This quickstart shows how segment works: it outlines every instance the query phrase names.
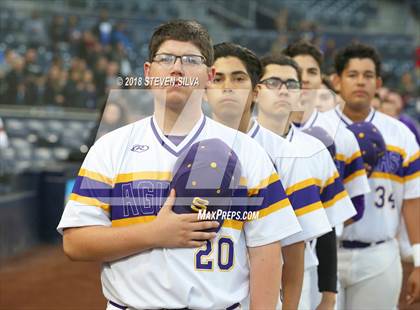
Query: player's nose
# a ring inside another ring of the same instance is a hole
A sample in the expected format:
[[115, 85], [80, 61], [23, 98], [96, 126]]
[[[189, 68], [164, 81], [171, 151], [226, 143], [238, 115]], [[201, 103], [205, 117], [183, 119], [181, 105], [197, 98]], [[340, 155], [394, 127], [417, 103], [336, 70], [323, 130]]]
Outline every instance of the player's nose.
[[171, 69], [171, 75], [174, 76], [183, 76], [184, 74], [183, 65], [182, 67], [181, 59], [179, 58], [177, 58]]
[[364, 76], [363, 75], [359, 75], [357, 79], [357, 84], [360, 85], [364, 85], [366, 82], [366, 80]]
[[287, 97], [288, 95], [289, 97], [289, 90], [288, 90], [286, 85], [284, 84], [283, 83], [278, 91], [278, 95]]
[[223, 87], [224, 91], [231, 92], [233, 89], [233, 84], [231, 80], [229, 79], [225, 79], [223, 85]]

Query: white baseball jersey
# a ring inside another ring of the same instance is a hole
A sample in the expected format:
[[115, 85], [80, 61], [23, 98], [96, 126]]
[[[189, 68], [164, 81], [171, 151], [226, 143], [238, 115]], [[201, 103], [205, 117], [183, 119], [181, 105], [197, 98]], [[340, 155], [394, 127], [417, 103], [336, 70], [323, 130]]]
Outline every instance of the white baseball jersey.
[[308, 158], [302, 158], [297, 155], [298, 150], [295, 150], [293, 146], [287, 140], [262, 126], [254, 119], [253, 124], [248, 134], [258, 142], [266, 151], [272, 160], [281, 179], [283, 185], [302, 228], [301, 232], [282, 240], [282, 245], [285, 246], [298, 242], [311, 240], [332, 230], [320, 199], [319, 191], [314, 179], [304, 167], [310, 164]]
[[356, 138], [350, 130], [335, 120], [336, 119], [329, 114], [336, 113], [332, 110], [322, 113], [315, 110], [307, 121], [301, 126], [296, 128], [302, 130], [317, 126], [322, 128], [328, 132], [334, 141], [336, 149], [336, 155], [335, 162], [345, 188], [351, 198], [368, 193], [370, 189], [360, 149]]
[[356, 211], [350, 199], [348, 194], [343, 185], [340, 177], [333, 160], [330, 154], [322, 142], [312, 136], [298, 130], [293, 124], [286, 137], [298, 151], [300, 156], [304, 158], [309, 158], [311, 162], [307, 166], [308, 171], [315, 180], [320, 192], [321, 201], [329, 219], [330, 223], [333, 227], [342, 223], [356, 214]]
[[171, 308], [222, 309], [244, 299], [249, 294], [249, 270], [247, 248], [268, 244], [285, 238], [301, 230], [293, 210], [271, 161], [266, 153], [257, 142], [246, 135], [222, 125], [203, 116], [179, 145], [173, 144], [161, 131], [153, 117], [149, 117], [111, 132], [100, 138], [90, 150], [83, 164], [71, 196], [58, 227], [60, 233], [64, 228], [97, 225], [117, 227], [153, 221], [166, 199], [174, 165], [181, 152], [194, 142], [218, 137], [234, 150], [242, 166], [242, 181], [248, 201], [260, 200], [258, 204], [243, 206], [245, 210], [259, 211], [259, 218], [251, 221], [225, 220], [215, 239], [200, 248], [153, 249], [112, 262], [103, 264], [101, 279], [105, 297], [115, 303], [137, 309]]
[[[365, 121], [372, 122], [378, 129], [381, 133], [385, 141], [387, 150], [374, 169], [369, 181], [372, 192], [365, 195], [365, 210], [363, 218], [357, 222], [345, 228], [343, 234], [342, 239], [347, 240], [355, 240], [369, 243], [387, 240], [395, 238], [397, 233], [400, 220], [402, 205], [404, 199], [412, 199], [420, 197], [420, 172], [419, 147], [412, 132], [402, 123], [395, 119], [372, 109]], [[338, 106], [334, 111], [336, 119], [347, 125], [354, 123], [343, 114]]]

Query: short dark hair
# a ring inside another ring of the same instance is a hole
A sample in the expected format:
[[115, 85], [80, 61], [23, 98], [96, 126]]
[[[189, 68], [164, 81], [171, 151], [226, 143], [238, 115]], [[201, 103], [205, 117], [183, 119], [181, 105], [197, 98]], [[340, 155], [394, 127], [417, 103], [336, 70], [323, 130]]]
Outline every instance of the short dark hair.
[[366, 58], [370, 59], [374, 62], [376, 74], [379, 78], [381, 75], [381, 60], [379, 55], [377, 51], [374, 47], [364, 44], [360, 43], [354, 43], [338, 51], [335, 57], [335, 69], [337, 74], [341, 75], [351, 59], [356, 58]]
[[294, 57], [301, 55], [308, 55], [313, 57], [321, 70], [323, 63], [323, 55], [320, 49], [313, 44], [305, 40], [300, 40], [295, 42], [288, 45], [286, 49], [283, 50], [283, 54], [293, 58]]
[[255, 53], [249, 49], [240, 45], [228, 42], [225, 42], [214, 45], [214, 62], [219, 58], [226, 57], [235, 57], [239, 59], [244, 65], [251, 80], [252, 85], [253, 89], [258, 83], [261, 77], [262, 73], [262, 67], [261, 63], [259, 59]]
[[284, 55], [277, 55], [271, 54], [261, 58], [261, 63], [263, 67], [263, 74], [261, 75], [264, 75], [265, 69], [267, 65], [273, 64], [283, 66], [290, 66], [294, 68], [297, 73], [298, 79], [300, 83], [302, 79], [302, 73], [301, 69], [297, 63], [297, 62], [292, 59], [291, 57]]
[[149, 61], [152, 61], [162, 43], [168, 40], [173, 40], [186, 42], [190, 42], [198, 48], [206, 60], [206, 65], [209, 66], [213, 65], [214, 57], [212, 41], [208, 32], [203, 25], [193, 20], [172, 20], [161, 25], [155, 29], [149, 43]]
[[325, 87], [336, 94], [337, 94], [337, 92], [333, 84], [329, 78], [328, 76], [323, 75], [322, 78], [322, 84], [326, 86]]

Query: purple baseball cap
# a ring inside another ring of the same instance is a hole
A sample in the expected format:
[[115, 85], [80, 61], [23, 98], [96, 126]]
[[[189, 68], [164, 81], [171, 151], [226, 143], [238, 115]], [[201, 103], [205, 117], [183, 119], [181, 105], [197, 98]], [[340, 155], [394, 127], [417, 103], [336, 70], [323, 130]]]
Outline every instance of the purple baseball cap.
[[320, 127], [317, 126], [311, 127], [304, 130], [302, 131], [316, 138], [322, 142], [325, 146], [329, 152], [332, 158], [335, 159], [336, 153], [336, 147], [333, 139], [329, 134], [327, 131]]
[[347, 128], [353, 132], [357, 139], [368, 176], [370, 176], [374, 168], [380, 159], [385, 154], [386, 150], [386, 145], [382, 135], [378, 129], [370, 122], [359, 122], [349, 125]]
[[[226, 211], [230, 210], [232, 203], [232, 198], [238, 189], [242, 170], [238, 157], [230, 147], [220, 139], [207, 139], [193, 144], [188, 148], [182, 152], [175, 164], [173, 172], [173, 178], [170, 185], [170, 189], [174, 188], [176, 192], [176, 198], [173, 210], [177, 213], [188, 213], [199, 212], [200, 210], [212, 213], [219, 210]], [[223, 218], [219, 216], [216, 220], [220, 223], [218, 228], [206, 230], [217, 232], [223, 224]]]

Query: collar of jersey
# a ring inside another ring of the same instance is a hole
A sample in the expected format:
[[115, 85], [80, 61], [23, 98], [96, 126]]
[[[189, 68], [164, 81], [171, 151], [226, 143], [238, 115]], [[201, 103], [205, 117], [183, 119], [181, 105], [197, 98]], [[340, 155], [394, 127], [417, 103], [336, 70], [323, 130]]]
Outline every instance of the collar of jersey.
[[299, 127], [294, 124], [293, 124], [297, 131], [298, 130], [304, 130], [313, 127], [318, 117], [319, 112], [316, 110], [315, 109], [309, 118], [306, 122], [301, 124]]
[[290, 142], [292, 141], [294, 134], [295, 129], [296, 131], [296, 127], [292, 122], [290, 125], [290, 128], [285, 138]]
[[206, 118], [202, 113], [200, 118], [189, 133], [183, 140], [180, 144], [176, 145], [165, 136], [157, 124], [155, 118], [155, 116], [151, 117], [151, 122], [150, 122], [152, 130], [156, 138], [159, 142], [164, 148], [175, 156], [178, 156], [195, 141], [203, 129], [206, 122]]
[[[341, 120], [343, 122], [348, 126], [354, 123], [353, 122], [353, 121], [344, 114], [338, 105], [335, 107], [335, 111], [337, 115]], [[368, 115], [365, 119], [364, 121], [367, 122], [372, 122], [376, 114], [376, 110], [371, 107], [370, 111]]]
[[260, 128], [260, 126], [258, 122], [254, 117], [252, 120], [253, 123], [250, 129], [247, 134], [252, 138], [254, 138], [258, 132]]

